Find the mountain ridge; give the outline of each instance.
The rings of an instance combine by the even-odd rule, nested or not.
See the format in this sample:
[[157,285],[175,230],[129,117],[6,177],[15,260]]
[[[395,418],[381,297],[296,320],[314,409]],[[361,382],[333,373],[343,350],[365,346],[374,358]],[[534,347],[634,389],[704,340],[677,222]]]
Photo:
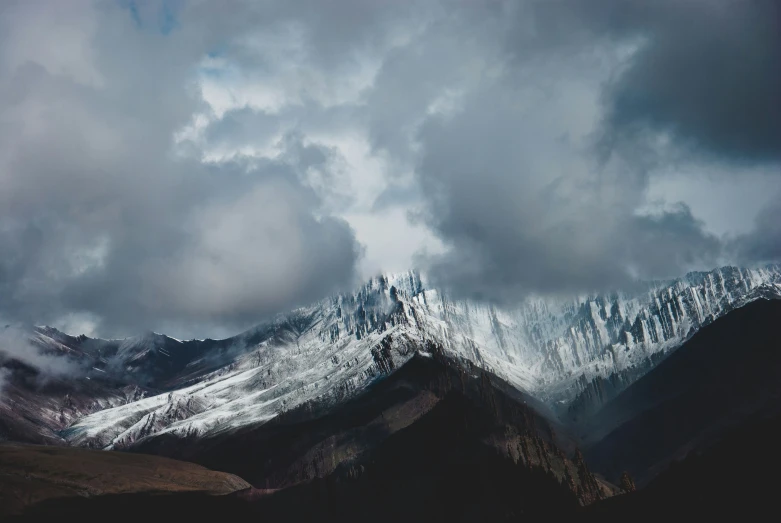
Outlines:
[[[536,397],[565,417],[590,413],[650,369],[705,324],[735,308],[761,297],[781,298],[781,266],[773,265],[758,269],[724,268],[689,274],[678,280],[649,283],[646,291],[633,294],[611,293],[567,299],[530,298],[517,308],[507,309],[472,301],[455,299],[429,285],[425,277],[415,270],[373,278],[352,293],[343,293],[277,316],[232,338],[181,341],[155,332],[118,341],[67,336],[53,329],[37,329],[35,333],[56,343],[38,340],[43,349],[84,356],[92,366],[87,377],[143,387],[142,398],[81,416],[57,433],[70,444],[104,447],[131,444],[137,439],[168,431],[203,434],[224,429],[223,424],[261,422],[314,398],[335,404],[363,391],[375,378],[392,372],[427,342],[438,342],[446,351],[500,376],[513,386]],[[612,390],[598,384],[611,380]]]

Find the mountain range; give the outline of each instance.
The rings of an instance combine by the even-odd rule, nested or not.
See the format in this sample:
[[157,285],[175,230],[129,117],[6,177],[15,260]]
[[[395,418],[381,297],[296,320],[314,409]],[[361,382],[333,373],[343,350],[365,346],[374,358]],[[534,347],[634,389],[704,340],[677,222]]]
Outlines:
[[[0,405],[0,440],[154,454],[191,462],[238,475],[252,485],[248,495],[274,519],[285,520],[293,505],[302,520],[314,516],[300,502],[343,520],[367,518],[376,504],[401,496],[423,517],[454,519],[479,507],[484,518],[503,519],[509,514],[552,514],[552,504],[562,510],[593,503],[656,481],[670,463],[718,443],[724,433],[752,418],[775,416],[780,371],[774,348],[781,348],[774,324],[781,311],[781,265],[753,269],[726,267],[669,281],[646,283],[626,292],[552,298],[531,296],[512,309],[452,296],[415,271],[377,276],[351,293],[342,293],[275,317],[230,339],[184,341],[152,332],[118,341],[68,335],[50,327],[16,328],[11,339],[53,362],[65,361],[70,373],[48,374],[31,361],[0,355],[5,376]],[[431,504],[465,488],[476,498],[465,504],[446,504],[432,513]],[[388,520],[410,516],[401,509],[387,513]],[[343,500],[349,511],[331,510],[335,499]],[[330,494],[321,497],[324,480]]]

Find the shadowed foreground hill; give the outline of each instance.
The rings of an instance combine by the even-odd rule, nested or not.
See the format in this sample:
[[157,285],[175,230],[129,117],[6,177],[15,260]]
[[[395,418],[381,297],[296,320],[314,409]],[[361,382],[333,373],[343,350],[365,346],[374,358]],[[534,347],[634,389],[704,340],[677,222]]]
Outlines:
[[[432,482],[430,475],[423,475],[404,486],[397,475],[412,462],[391,460],[394,448],[400,449],[418,437],[413,432],[377,455],[375,480],[348,482],[317,480],[271,494],[245,491],[225,496],[212,496],[191,492],[157,495],[147,493],[52,499],[34,507],[21,521],[42,521],[63,520],[147,523],[154,521],[322,521],[407,521],[446,522],[507,520],[511,521],[636,522],[686,519],[693,521],[734,521],[763,520],[776,509],[777,472],[781,467],[781,455],[774,451],[781,436],[781,417],[754,421],[729,434],[715,447],[674,464],[646,487],[634,493],[612,497],[582,508],[544,474],[525,474],[489,459],[480,467],[452,466],[443,470],[438,482]],[[432,457],[418,451],[414,459],[421,459],[413,472],[417,473],[452,450],[444,446],[434,450]],[[536,501],[517,512],[508,509],[508,501],[536,495]],[[453,403],[436,414],[439,421],[460,409]],[[481,468],[491,476],[482,475]],[[423,431],[431,426],[419,426]]]
[[119,494],[153,494],[195,492],[205,495],[221,495],[249,488],[246,482],[234,475],[212,471],[194,464],[153,456],[72,448],[4,443],[0,445],[0,516],[18,513],[27,507],[49,500],[79,497],[92,497]]

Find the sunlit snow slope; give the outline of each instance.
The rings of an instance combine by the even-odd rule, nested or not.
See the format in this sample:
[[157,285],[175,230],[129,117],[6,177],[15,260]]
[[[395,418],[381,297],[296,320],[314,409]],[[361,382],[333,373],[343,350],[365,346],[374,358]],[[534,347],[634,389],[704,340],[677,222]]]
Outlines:
[[278,318],[231,339],[182,342],[159,335],[124,347],[120,362],[177,360],[166,373],[155,378],[170,391],[86,416],[61,433],[71,444],[124,449],[141,439],[167,432],[183,436],[206,436],[267,420],[279,413],[308,402],[339,402],[362,390],[378,377],[394,371],[415,353],[436,345],[454,356],[475,362],[552,406],[568,405],[597,380],[618,376],[634,380],[702,326],[737,307],[759,298],[781,298],[781,265],[752,270],[727,267],[704,273],[692,273],[679,280],[649,285],[645,291],[631,295],[618,293],[565,300],[530,298],[515,309],[501,309],[474,301],[456,300],[429,286],[417,272],[385,275],[371,280],[356,292],[332,297]]

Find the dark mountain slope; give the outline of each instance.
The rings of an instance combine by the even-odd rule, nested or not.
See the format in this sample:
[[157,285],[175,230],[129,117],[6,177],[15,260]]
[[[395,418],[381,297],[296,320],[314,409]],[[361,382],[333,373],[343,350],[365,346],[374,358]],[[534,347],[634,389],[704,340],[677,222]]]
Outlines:
[[593,476],[567,434],[535,409],[536,402],[494,376],[471,365],[448,357],[433,344],[357,398],[336,406],[312,402],[288,412],[263,425],[202,439],[159,437],[141,441],[132,449],[186,458],[245,475],[257,488],[237,498],[216,500],[200,496],[152,496],[141,494],[85,500],[53,501],[28,514],[32,519],[73,514],[83,520],[109,519],[127,521],[152,518],[213,517],[270,521],[514,521],[520,518],[564,517],[575,513],[578,506],[612,495],[613,490]]
[[[501,484],[519,485],[533,477],[548,477],[548,483],[586,504],[611,494],[610,487],[600,484],[589,472],[580,455],[573,461],[566,456],[575,454],[574,442],[562,430],[532,407],[538,404],[496,377],[469,364],[452,360],[433,347],[429,347],[430,356],[417,355],[397,371],[380,381],[359,397],[333,408],[311,403],[288,412],[261,426],[227,433],[211,438],[190,440],[167,435],[140,441],[131,450],[176,457],[240,475],[258,488],[273,489],[308,483],[280,496],[312,496],[323,482],[311,480],[326,478],[326,484],[339,484],[335,492],[350,499],[366,489],[416,491],[422,483],[444,486],[456,477],[466,485],[484,483],[498,489],[495,495],[505,500]],[[435,498],[447,490],[428,492]]]
[[[574,511],[578,504],[577,493],[573,492],[542,464],[516,463],[494,445],[492,438],[496,436],[490,414],[480,409],[460,392],[451,392],[417,422],[389,437],[371,452],[329,477],[286,489],[258,500],[256,509],[270,521],[513,521],[525,517],[531,518],[564,516]],[[552,466],[564,465],[560,457],[551,456]],[[576,467],[568,463],[568,470],[577,477]],[[594,481],[586,471],[587,482]]]
[[[581,508],[541,471],[528,473],[506,462],[497,465],[491,456],[480,456],[480,466],[470,466],[466,459],[443,469],[439,477],[432,477],[430,464],[445,455],[452,461],[452,447],[431,444],[432,452],[418,451],[410,445],[418,442],[414,432],[377,453],[375,465],[368,467],[363,475],[349,481],[317,480],[268,495],[244,491],[228,496],[207,496],[200,493],[189,493],[166,495],[142,493],[88,497],[53,498],[31,508],[20,521],[51,521],[53,517],[83,521],[109,521],[113,523],[147,521],[327,521],[520,521],[627,522],[658,521],[668,519],[702,521],[741,521],[765,519],[776,510],[777,474],[781,467],[781,455],[774,450],[781,438],[781,417],[749,421],[739,429],[729,431],[721,441],[706,451],[690,455],[681,462],[676,462],[644,488],[634,493],[612,497]],[[434,427],[424,423],[418,427],[432,438],[440,436],[437,427],[443,419],[460,410],[454,403],[436,413]],[[394,456],[398,450],[411,451],[410,459],[398,461]],[[419,474],[414,482],[411,472]]]
[[754,415],[771,415],[781,410],[781,301],[759,300],[734,311],[704,328],[654,370],[631,386],[593,417],[585,428],[586,437],[595,442],[588,446],[586,454],[592,466],[605,473],[608,478],[617,480],[624,469],[642,483],[654,476],[672,459],[683,458],[690,450],[703,448],[717,440],[728,428],[737,426]]

